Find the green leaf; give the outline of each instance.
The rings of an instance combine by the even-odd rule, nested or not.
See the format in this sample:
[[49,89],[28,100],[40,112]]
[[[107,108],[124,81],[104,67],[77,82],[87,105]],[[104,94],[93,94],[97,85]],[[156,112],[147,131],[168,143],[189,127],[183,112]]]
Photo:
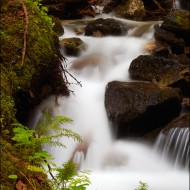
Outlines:
[[17,175],[11,174],[13,175],[9,175],[8,178],[11,179],[17,179],[18,178]]
[[140,180],[139,185],[135,190],[148,190],[148,185],[145,183],[141,181]]
[[35,172],[39,172],[46,173],[46,170],[42,168],[36,166],[30,165],[28,167],[27,165],[27,170]]

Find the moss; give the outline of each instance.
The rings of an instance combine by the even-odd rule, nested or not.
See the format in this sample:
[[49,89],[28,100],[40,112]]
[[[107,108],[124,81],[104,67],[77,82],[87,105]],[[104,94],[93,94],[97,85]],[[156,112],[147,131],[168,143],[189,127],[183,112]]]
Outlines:
[[[7,116],[11,114],[14,118],[15,112],[13,104],[7,104],[4,102],[14,102],[15,98],[15,94],[19,91],[26,91],[31,93],[35,97],[36,103],[39,103],[43,97],[39,97],[40,90],[36,91],[36,86],[43,85],[44,80],[53,76],[50,84],[55,90],[51,93],[58,94],[60,93],[68,95],[68,90],[66,86],[64,86],[65,82],[61,74],[61,61],[62,57],[57,46],[57,34],[53,30],[53,24],[50,17],[48,17],[44,9],[39,9],[37,1],[26,0],[24,1],[27,8],[28,16],[28,28],[26,44],[26,54],[24,62],[24,65],[21,64],[22,58],[24,40],[23,39],[25,27],[25,14],[20,1],[9,0],[5,0],[2,2],[1,15],[1,53],[0,58],[2,66],[1,73],[2,71],[1,80],[3,103],[3,109],[2,114]],[[60,86],[54,86],[54,80],[61,81],[57,84],[63,84]],[[40,80],[39,76],[43,76]]]
[[[14,187],[18,181],[19,180],[21,180],[23,184],[27,184],[27,189],[29,190],[33,189],[31,185],[36,186],[36,189],[43,189],[47,190],[50,189],[48,182],[47,177],[45,174],[38,172],[34,172],[27,169],[27,166],[30,164],[22,159],[23,155],[18,155],[18,154],[15,148],[11,144],[6,141],[2,140],[1,143],[2,152],[1,155],[1,171],[3,171],[3,175],[1,175],[1,187],[0,189],[5,190],[15,189],[14,188]],[[18,179],[13,179],[9,178],[9,175],[16,175]]]
[[64,29],[62,25],[60,20],[52,15],[49,16],[51,17],[53,24],[53,30],[58,34],[56,35],[60,36],[64,34]]
[[[68,95],[69,92],[62,74],[62,65],[61,63],[63,58],[59,51],[58,40],[58,36],[53,30],[53,24],[50,17],[46,15],[46,11],[43,7],[39,8],[39,0],[24,0],[28,14],[28,27],[26,43],[26,53],[24,63],[22,66],[22,56],[24,48],[24,33],[26,24],[25,15],[21,2],[13,0],[1,0],[0,28],[1,48],[0,54],[1,70],[1,117],[1,173],[1,181],[2,179],[1,189],[14,189],[14,183],[17,183],[13,179],[9,179],[8,176],[12,174],[17,175],[20,180],[27,185],[28,190],[33,189],[27,179],[30,179],[37,189],[50,189],[47,180],[47,176],[42,173],[31,172],[26,169],[28,162],[23,162],[23,158],[12,144],[11,138],[13,134],[12,130],[13,126],[11,124],[17,120],[18,120],[19,116],[29,111],[30,106],[38,104],[43,98],[49,94],[61,95]],[[41,95],[45,85],[49,85],[51,90]]]

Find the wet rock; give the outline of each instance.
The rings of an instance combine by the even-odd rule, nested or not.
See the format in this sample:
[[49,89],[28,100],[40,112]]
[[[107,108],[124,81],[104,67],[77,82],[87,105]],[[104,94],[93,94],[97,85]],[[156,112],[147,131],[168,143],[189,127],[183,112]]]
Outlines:
[[114,19],[109,18],[105,19],[99,18],[101,19],[96,19],[96,20],[89,23],[85,28],[85,35],[88,36],[95,36],[98,32],[100,37],[100,33],[102,37],[103,36],[110,35],[115,36],[119,36],[124,35],[128,32],[129,28],[128,28],[121,22]]
[[154,130],[163,126],[174,118],[178,116],[181,110],[181,93],[179,89],[167,88],[160,88],[156,85],[152,83],[134,82],[124,82],[114,81],[108,83],[105,94],[105,107],[109,118],[113,123],[113,129],[117,135],[117,137],[136,136],[142,137],[144,135]]
[[164,127],[162,131],[165,132],[172,128],[189,128],[190,122],[190,113],[185,113],[179,116],[173,120],[168,124],[167,123],[166,127]]
[[190,28],[190,11],[184,10],[174,10],[166,17],[161,25],[161,28],[165,30],[173,33],[179,38],[181,38],[185,40],[186,44],[187,47],[189,43],[190,44],[189,40]]
[[177,37],[174,33],[168,31],[163,29],[160,27],[158,26],[160,25],[155,25],[154,27],[155,31],[154,35],[155,39],[156,40],[160,42],[166,46],[167,46],[171,49],[172,53],[175,53],[180,54],[184,53],[185,44],[185,40],[182,38]]
[[[184,112],[182,113],[186,112],[190,112],[190,98],[185,97],[184,99],[183,97],[183,103],[182,101],[183,109],[182,111]],[[190,121],[189,120],[189,122],[190,122]]]
[[145,12],[144,5],[142,1],[140,0],[127,0],[129,1],[124,1],[124,2],[114,9],[114,14],[115,12],[116,16],[129,19],[136,20],[142,20],[145,16],[146,15]]
[[166,58],[171,58],[172,56],[172,55],[171,51],[169,47],[165,46],[159,42],[157,41],[151,41],[147,43],[144,47],[144,53],[147,53],[154,56]]
[[129,74],[131,78],[132,79],[137,80],[152,81],[156,83],[160,86],[170,86],[178,88],[180,88],[185,96],[189,96],[190,82],[190,74],[189,67],[181,64],[177,61],[170,59],[163,58],[150,55],[141,55],[132,61],[130,66],[129,69]]
[[60,41],[60,45],[65,54],[71,56],[78,56],[81,52],[81,51],[85,50],[85,46],[86,47],[84,42],[79,38],[74,37],[72,38],[65,38]]

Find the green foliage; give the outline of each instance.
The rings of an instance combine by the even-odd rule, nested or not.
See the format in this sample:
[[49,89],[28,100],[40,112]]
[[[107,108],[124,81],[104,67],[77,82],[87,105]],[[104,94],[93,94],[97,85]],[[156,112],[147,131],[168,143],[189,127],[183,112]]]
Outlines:
[[14,127],[13,131],[14,135],[12,139],[15,143],[14,146],[18,149],[16,150],[22,154],[23,159],[30,163],[26,168],[28,171],[47,174],[49,172],[52,176],[52,170],[56,172],[55,180],[52,179],[50,182],[52,189],[61,190],[85,190],[90,183],[88,176],[90,171],[77,172],[77,165],[71,161],[64,163],[62,167],[58,167],[52,162],[53,158],[47,151],[43,150],[43,145],[52,146],[58,146],[65,147],[59,140],[59,138],[67,137],[80,142],[82,141],[79,135],[72,131],[73,130],[63,128],[60,124],[71,124],[72,120],[66,117],[62,116],[55,116],[53,119],[46,111],[43,116],[40,120],[35,130],[31,130],[19,123],[13,123]]
[[89,186],[91,183],[88,177],[88,176],[90,173],[90,171],[85,171],[77,172],[77,165],[71,161],[70,161],[63,164],[62,163],[62,167],[59,167],[54,170],[57,172],[56,177],[56,181],[54,181],[53,185],[53,189],[58,190],[56,189],[65,190],[85,190],[87,186]]
[[59,59],[59,54],[56,43],[57,35],[53,30],[54,25],[51,18],[47,14],[47,8],[40,5],[41,0],[24,0],[28,14],[28,28],[26,46],[26,54],[25,58],[24,65],[21,65],[23,49],[24,47],[24,31],[26,26],[25,15],[22,5],[20,1],[10,0],[5,0],[1,2],[0,27],[1,50],[0,54],[1,66],[1,73],[0,77],[1,85],[1,117],[3,117],[7,120],[4,122],[8,125],[11,120],[15,118],[16,108],[15,110],[14,96],[17,91],[21,90],[25,91],[29,91],[32,87],[31,83],[35,76],[40,74],[41,70],[45,68],[47,69],[53,65],[55,61]]
[[140,180],[139,185],[135,190],[148,190],[148,185],[145,183],[141,181]]
[[44,113],[44,117],[41,118],[38,125],[37,124],[36,130],[31,130],[19,123],[14,123],[13,125],[15,126],[13,130],[14,135],[12,139],[15,143],[15,146],[19,147],[17,149],[22,152],[24,158],[33,163],[34,164],[47,164],[47,162],[44,163],[44,160],[48,160],[52,159],[52,156],[45,151],[42,150],[43,146],[45,145],[49,146],[53,146],[66,147],[59,140],[59,138],[67,137],[81,142],[81,140],[80,136],[76,133],[69,129],[62,128],[60,124],[70,123],[73,121],[72,120],[66,117],[62,116],[56,116],[52,119],[48,113]]
[[18,178],[17,175],[11,174],[13,175],[9,175],[8,178],[13,179],[17,179]]

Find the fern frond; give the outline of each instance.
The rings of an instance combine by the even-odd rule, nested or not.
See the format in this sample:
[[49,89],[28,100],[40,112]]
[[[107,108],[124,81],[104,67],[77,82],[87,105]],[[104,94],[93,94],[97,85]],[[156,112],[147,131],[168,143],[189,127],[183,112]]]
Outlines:
[[32,155],[28,156],[28,160],[31,162],[35,160],[40,160],[42,162],[44,160],[48,160],[53,159],[52,155],[45,151],[41,150],[37,152],[36,152]]
[[14,137],[10,138],[14,141],[16,141],[16,145],[15,143],[16,146],[21,145],[30,145],[31,143],[31,139],[33,138],[35,130],[34,132],[34,130],[30,130],[26,128],[20,124],[15,123],[15,124],[13,125],[18,126],[13,129]]
[[46,174],[46,170],[40,167],[35,166],[31,165],[28,165],[27,168],[27,170],[34,172],[41,172]]
[[45,145],[52,147],[59,147],[66,148],[66,146],[60,142],[59,141],[55,141],[51,140],[50,142],[45,143]]
[[61,136],[65,136],[66,137],[71,138],[76,141],[81,142],[82,142],[82,140],[80,136],[81,135],[79,135],[71,130],[69,129],[62,129],[61,134]]

